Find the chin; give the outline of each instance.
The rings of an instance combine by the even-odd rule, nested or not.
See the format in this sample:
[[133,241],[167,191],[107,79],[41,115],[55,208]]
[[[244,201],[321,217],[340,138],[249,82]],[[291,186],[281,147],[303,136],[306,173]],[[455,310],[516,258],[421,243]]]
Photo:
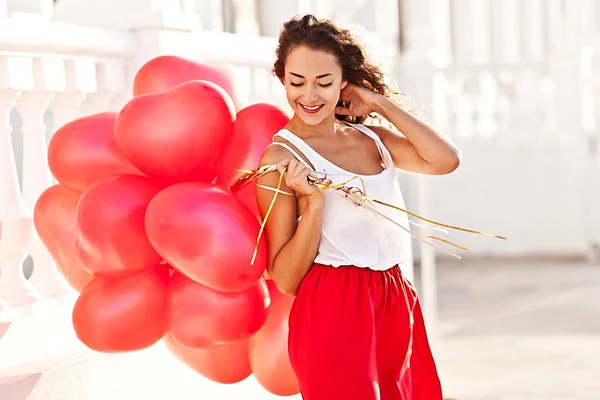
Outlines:
[[318,114],[311,115],[306,114],[300,107],[295,110],[297,116],[301,119],[304,124],[311,126],[315,126],[319,125],[329,118],[334,115],[332,111],[323,109]]

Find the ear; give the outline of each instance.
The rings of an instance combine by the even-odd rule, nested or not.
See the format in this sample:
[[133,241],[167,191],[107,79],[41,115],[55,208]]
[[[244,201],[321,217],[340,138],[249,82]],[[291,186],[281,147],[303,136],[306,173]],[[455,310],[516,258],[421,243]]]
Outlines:
[[342,90],[347,86],[348,82],[349,81],[343,81],[341,85],[341,88]]

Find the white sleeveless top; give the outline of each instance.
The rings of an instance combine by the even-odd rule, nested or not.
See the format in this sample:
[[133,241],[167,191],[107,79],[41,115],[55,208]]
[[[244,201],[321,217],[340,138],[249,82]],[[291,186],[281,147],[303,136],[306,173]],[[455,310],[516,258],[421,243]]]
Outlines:
[[[335,189],[324,192],[325,206],[321,238],[315,263],[337,267],[344,265],[349,265],[376,270],[386,270],[398,264],[403,271],[412,262],[410,234],[377,213],[362,206],[357,206]],[[273,137],[279,136],[295,146],[313,166],[308,165],[290,146],[280,142],[270,143],[284,147],[300,161],[316,171],[323,173],[334,183],[341,183],[357,175],[364,183],[367,196],[405,209],[404,202],[397,179],[397,173],[390,154],[378,136],[371,130],[363,125],[346,123],[374,140],[381,154],[385,169],[377,175],[364,175],[354,174],[344,170],[324,158],[299,137],[284,128]],[[409,230],[408,218],[405,213],[377,204],[373,204],[378,211]],[[363,189],[361,181],[356,179],[347,185]]]

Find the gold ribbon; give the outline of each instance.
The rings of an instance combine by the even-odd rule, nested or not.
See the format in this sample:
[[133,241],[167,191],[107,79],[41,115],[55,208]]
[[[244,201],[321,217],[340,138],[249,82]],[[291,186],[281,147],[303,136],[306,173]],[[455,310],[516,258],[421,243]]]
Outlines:
[[[356,205],[365,207],[398,226],[415,238],[426,244],[444,252],[461,260],[461,257],[438,246],[424,239],[433,239],[450,245],[464,251],[471,250],[445,239],[435,236],[430,235],[421,237],[413,233],[408,229],[381,212],[376,208],[374,204],[382,205],[405,213],[411,216],[434,225],[468,233],[475,234],[505,240],[508,238],[502,236],[442,223],[419,215],[394,205],[366,196],[365,183],[360,177],[355,176],[339,184],[335,184],[326,178],[317,178],[310,176],[308,178],[309,182],[321,190],[310,195],[316,195],[332,189],[342,193]],[[234,193],[240,190],[248,184],[258,179],[267,174],[277,170],[276,165],[266,165],[256,170],[235,170],[244,174],[229,188]],[[266,223],[275,203],[278,194],[294,195],[281,190],[284,175],[287,168],[286,166],[280,173],[278,184],[277,188],[258,184],[255,186],[276,192],[275,193],[264,218],[259,231],[253,256],[250,264],[253,265],[257,254],[258,248]],[[357,179],[361,181],[363,190],[356,187],[349,187],[348,184]],[[431,229],[439,230],[447,234],[447,232],[439,228],[420,225],[416,225]]]

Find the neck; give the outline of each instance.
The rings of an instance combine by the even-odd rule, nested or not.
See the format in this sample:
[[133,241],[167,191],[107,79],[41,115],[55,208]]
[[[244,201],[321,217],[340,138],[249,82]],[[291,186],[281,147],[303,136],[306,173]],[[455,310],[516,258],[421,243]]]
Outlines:
[[294,132],[312,136],[313,135],[323,136],[324,135],[333,135],[337,132],[335,127],[337,120],[334,114],[326,118],[318,124],[314,125],[309,125],[304,122],[300,117],[294,114],[287,125],[286,128]]

